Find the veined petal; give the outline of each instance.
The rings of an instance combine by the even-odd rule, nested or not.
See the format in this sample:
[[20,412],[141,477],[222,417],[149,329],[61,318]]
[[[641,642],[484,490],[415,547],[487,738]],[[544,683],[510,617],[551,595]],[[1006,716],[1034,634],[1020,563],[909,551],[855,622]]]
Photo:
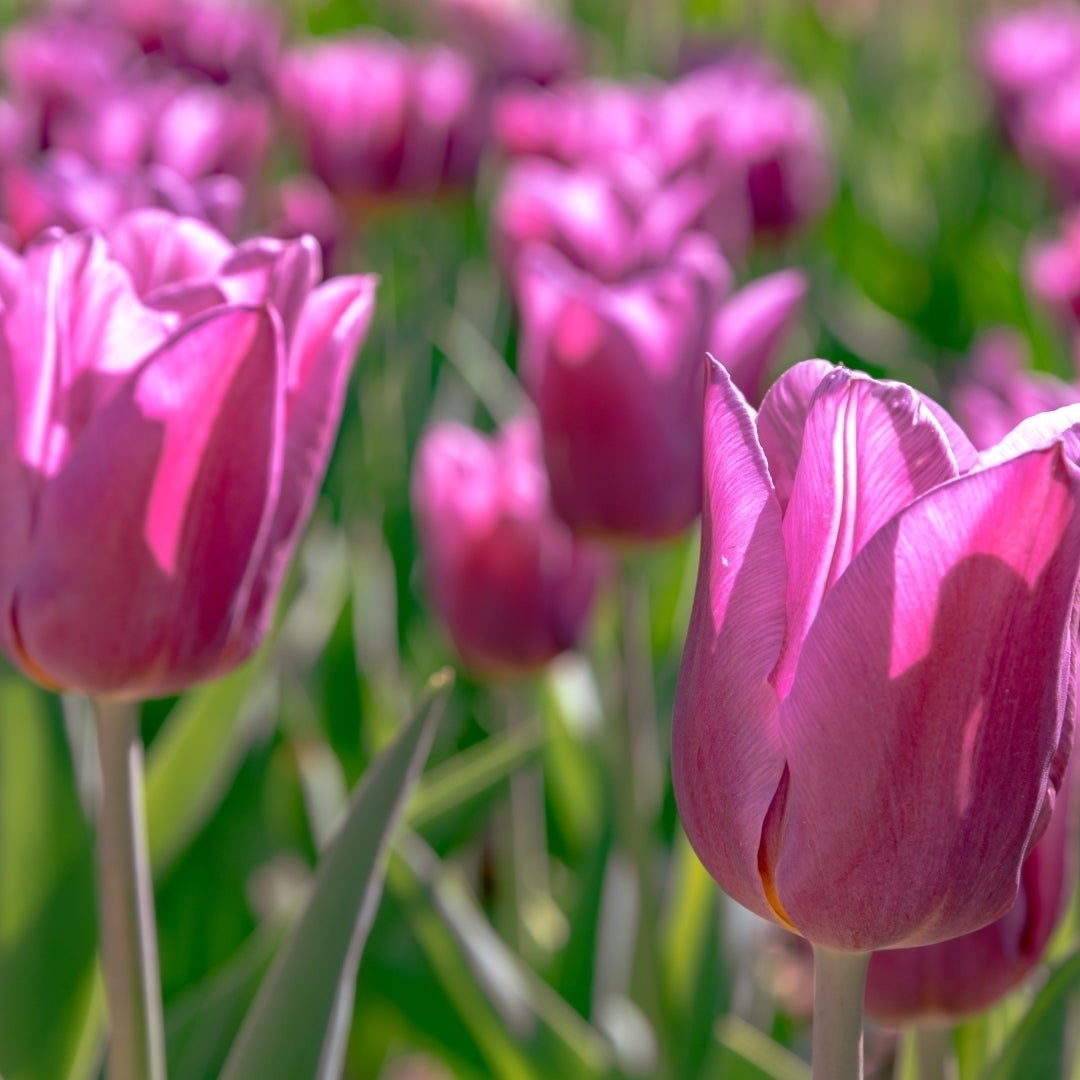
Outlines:
[[1050,411],[1042,412],[1024,419],[996,445],[985,450],[978,457],[978,466],[987,467],[1009,459],[1027,450],[1047,447],[1057,440],[1063,440],[1068,457],[1075,462],[1080,462],[1080,404],[1072,404]]
[[786,509],[802,450],[803,430],[811,400],[822,380],[835,368],[826,360],[815,359],[801,362],[784,372],[766,393],[757,416],[758,438],[768,460],[768,467],[781,509]]
[[780,511],[754,428],[752,412],[720,364],[711,363],[705,410],[705,480],[700,570],[675,703],[672,760],[674,784],[680,815],[696,852],[728,893],[751,910],[776,921],[778,917],[764,890],[757,862],[763,824],[786,765],[777,722],[777,700],[769,679],[784,637],[786,576]]
[[767,868],[791,922],[811,940],[842,949],[870,950],[901,944],[923,944],[968,932],[1004,914],[1015,898],[1021,863],[1034,840],[1068,706],[1061,673],[1073,646],[1072,617],[1080,556],[1080,476],[1058,444],[948,482],[915,502],[874,535],[829,592],[805,640],[792,690],[780,708],[780,728],[791,774],[787,795],[774,809],[768,832],[775,838]]
[[13,623],[23,664],[45,682],[95,693],[162,694],[208,676],[237,658],[222,655],[267,533],[279,486],[284,438],[284,351],[277,315],[268,309],[225,308],[216,310],[168,341],[89,423],[61,471],[41,490],[32,556],[15,594]]
[[783,655],[773,679],[781,699],[787,695],[798,663],[801,644],[826,594],[869,539],[888,520],[922,494],[957,475],[955,461],[944,432],[916,392],[902,384],[877,381],[836,367],[821,381],[811,401],[803,427],[801,452],[783,525],[788,571],[788,628]]

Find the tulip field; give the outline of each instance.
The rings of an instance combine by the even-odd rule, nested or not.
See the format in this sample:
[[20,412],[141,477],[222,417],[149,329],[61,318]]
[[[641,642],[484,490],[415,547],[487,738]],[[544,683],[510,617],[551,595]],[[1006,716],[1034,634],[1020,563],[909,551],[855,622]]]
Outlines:
[[1080,2],[881,0],[47,0],[0,4],[0,1080],[1080,1080],[1080,792],[1073,747],[1080,678]]

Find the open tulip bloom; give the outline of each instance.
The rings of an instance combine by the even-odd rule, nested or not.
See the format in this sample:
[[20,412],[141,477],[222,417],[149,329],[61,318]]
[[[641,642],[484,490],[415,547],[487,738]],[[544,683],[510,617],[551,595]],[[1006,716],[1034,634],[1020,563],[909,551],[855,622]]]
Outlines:
[[[672,759],[676,798],[688,836],[706,867],[731,896],[761,916],[797,931],[814,944],[819,966],[871,950],[931,943],[977,929],[1004,914],[1016,899],[1022,863],[1049,823],[1067,759],[1075,705],[1076,589],[1080,555],[1080,409],[1071,407],[1025,421],[1002,442],[979,456],[945,412],[902,384],[881,381],[811,360],[782,374],[755,415],[719,364],[711,364],[706,396],[704,494],[700,573],[675,704]],[[816,1005],[816,1025],[837,1022],[826,1000]],[[852,1006],[861,1002],[863,964]],[[845,1062],[836,1075],[855,1074]]]

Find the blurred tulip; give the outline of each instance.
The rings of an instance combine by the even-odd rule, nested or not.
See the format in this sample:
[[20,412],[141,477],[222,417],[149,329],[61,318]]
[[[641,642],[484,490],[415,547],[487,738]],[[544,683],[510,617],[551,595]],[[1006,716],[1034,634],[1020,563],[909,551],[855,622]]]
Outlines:
[[712,316],[729,280],[728,268],[709,237],[685,237],[665,267],[642,271],[609,286],[573,268],[554,250],[536,245],[525,249],[517,263],[517,292],[521,317],[520,368],[525,385],[537,406],[554,509],[578,534],[615,539],[650,542],[674,536],[688,526],[700,511],[702,366]]
[[601,556],[569,531],[551,512],[547,482],[539,456],[539,436],[534,420],[519,418],[492,439],[457,423],[443,423],[428,430],[418,448],[412,481],[412,501],[423,552],[430,595],[465,663],[481,674],[518,673],[539,667],[560,652],[574,646],[588,614],[602,566]]
[[985,449],[997,443],[1022,420],[1039,413],[1080,402],[1080,389],[1048,374],[1031,370],[1029,353],[1023,339],[1010,330],[999,329],[986,334],[976,342],[969,361],[951,394],[952,412],[977,448]]
[[793,269],[777,272],[749,283],[732,295],[721,307],[713,323],[708,350],[728,371],[734,383],[751,403],[759,404],[768,384],[768,370],[782,341],[799,314],[808,290],[808,278],[802,271]]
[[1080,61],[1080,13],[1072,4],[1053,2],[1033,6],[1024,10],[996,14],[985,22],[979,34],[976,47],[978,62],[994,93],[1006,124],[1010,129],[1020,108],[1059,78],[1072,72]]
[[442,46],[409,48],[392,38],[372,35],[326,40],[287,52],[279,79],[279,96],[284,110],[314,172],[336,194],[355,196],[389,195],[425,196],[472,181],[487,120],[479,107],[477,78],[470,64],[459,53]]
[[1018,112],[1013,128],[1013,139],[1020,155],[1029,168],[1043,176],[1051,183],[1059,197],[1066,202],[1075,202],[1080,195],[1080,70],[1080,59],[1077,71],[1068,77],[1061,78],[1026,102]]
[[1074,365],[1080,373],[1080,212],[1073,211],[1063,222],[1061,232],[1057,238],[1033,245],[1026,260],[1025,273],[1028,285],[1035,297],[1055,315],[1060,323],[1072,336],[1074,351]]
[[1080,407],[1039,416],[980,457],[946,413],[909,388],[809,360],[780,375],[755,416],[720,365],[711,364],[706,401],[705,495],[700,573],[676,697],[672,757],[676,799],[688,835],[703,863],[731,896],[764,918],[797,931],[816,945],[853,952],[930,943],[972,931],[1005,914],[1015,901],[1023,861],[1048,825],[1067,760],[1075,711],[1077,581],[1080,563]]
[[3,348],[0,358],[0,484],[6,513],[0,536],[0,642],[16,665],[48,686],[104,695],[159,696],[227,671],[254,651],[267,628],[281,581],[317,492],[341,414],[347,377],[373,312],[373,278],[338,278],[316,287],[320,269],[314,241],[253,240],[235,249],[205,224],[153,210],[123,218],[111,233],[46,234],[22,256],[0,248]]
[[496,84],[520,81],[546,86],[571,72],[580,62],[581,46],[570,25],[558,19],[548,7],[520,0],[426,0],[441,35],[469,54],[479,69],[486,72]]
[[894,1023],[914,1021],[949,1021],[988,1008],[1020,984],[1038,963],[1065,908],[1074,873],[1076,829],[1072,775],[1076,767],[1071,765],[1048,829],[1023,863],[1017,900],[1003,917],[978,930],[934,945],[876,952],[870,960],[864,1001],[869,1014]]
[[272,223],[269,232],[290,240],[309,233],[318,240],[322,251],[323,263],[329,273],[333,271],[340,250],[346,238],[347,224],[341,209],[327,188],[316,177],[306,174],[296,174],[283,180],[270,194],[269,217]]

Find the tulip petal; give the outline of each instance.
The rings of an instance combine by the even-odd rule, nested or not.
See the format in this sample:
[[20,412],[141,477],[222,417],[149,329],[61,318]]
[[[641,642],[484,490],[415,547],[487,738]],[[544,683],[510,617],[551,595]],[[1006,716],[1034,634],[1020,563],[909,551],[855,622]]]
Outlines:
[[194,218],[179,218],[165,210],[145,209],[123,214],[106,234],[110,251],[128,270],[137,292],[149,302],[158,290],[191,279],[212,278],[232,251],[232,245],[209,224]]
[[774,681],[781,699],[787,694],[799,660],[799,649],[824,597],[871,536],[894,515],[924,493],[958,474],[946,436],[917,393],[901,383],[880,382],[836,367],[819,384],[806,415],[799,462],[783,524],[788,570],[788,635]]
[[812,398],[822,380],[835,368],[826,360],[814,359],[801,362],[782,373],[766,394],[757,417],[758,437],[767,457],[769,470],[781,508],[786,510],[802,450],[803,430]]
[[23,662],[35,675],[54,685],[105,694],[117,690],[150,697],[169,692],[236,662],[239,657],[223,654],[267,533],[280,479],[284,424],[284,351],[277,314],[266,309],[222,308],[190,325],[156,352],[90,422],[60,472],[41,490],[33,556],[16,590],[12,618]]
[[1068,624],[1074,601],[1080,545],[1079,475],[1058,445],[958,478],[918,500],[875,534],[829,592],[805,641],[794,683],[779,712],[790,775],[788,790],[767,824],[775,858],[766,866],[790,921],[810,939],[833,947],[860,950],[928,943],[972,930],[1002,915],[1015,899],[1022,858],[1029,849],[1047,792],[1048,775],[1062,735],[1072,637]]
[[377,277],[370,275],[332,278],[310,294],[301,314],[289,355],[288,370],[286,435],[281,488],[267,543],[249,598],[243,633],[252,644],[260,639],[272,614],[272,603],[321,483],[340,422],[349,375],[373,314]]
[[680,815],[695,850],[731,896],[765,918],[778,919],[764,890],[757,863],[763,824],[784,770],[784,754],[776,721],[778,699],[768,679],[780,652],[785,630],[785,566],[780,511],[754,428],[752,412],[720,364],[711,363],[705,410],[706,461],[700,570],[675,703],[672,760],[673,778]]

